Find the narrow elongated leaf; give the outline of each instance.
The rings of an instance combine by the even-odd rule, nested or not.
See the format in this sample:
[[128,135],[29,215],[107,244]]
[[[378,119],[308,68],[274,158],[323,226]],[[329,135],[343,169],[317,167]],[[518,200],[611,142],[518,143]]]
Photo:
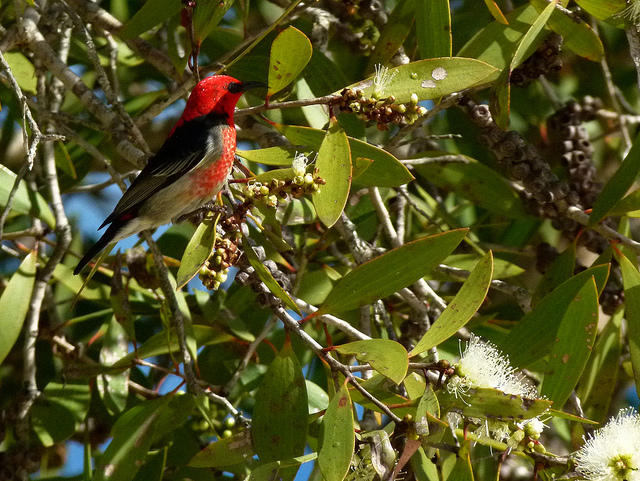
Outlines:
[[253,413],[252,426],[252,435],[254,448],[261,461],[266,462],[286,459],[304,454],[307,433],[308,401],[306,386],[302,369],[287,337],[283,348],[273,361],[264,376],[256,397],[256,401]]
[[216,226],[221,214],[216,214],[215,220],[207,219],[200,223],[185,249],[177,274],[176,284],[179,290],[190,281],[199,271],[213,252],[216,236]]
[[522,218],[527,216],[522,201],[511,185],[499,173],[468,157],[469,163],[430,163],[417,165],[413,168],[418,174],[439,187],[451,190],[461,197],[471,201],[476,205],[492,212],[514,218]]
[[[129,369],[116,374],[105,374],[96,378],[96,385],[99,394],[108,412],[112,415],[119,413],[125,409],[128,395]],[[113,317],[110,321],[104,339],[103,347],[100,351],[100,362],[105,365],[109,365],[114,363],[126,355],[128,351],[127,335],[125,329]]]
[[470,457],[471,441],[466,439],[462,444],[458,453],[455,464],[448,477],[447,476],[447,481],[474,481],[474,477]]
[[124,26],[118,34],[120,38],[126,39],[135,38],[148,30],[161,23],[180,12],[184,5],[179,0],[150,0],[145,3],[142,6]]
[[423,59],[427,59],[439,57],[452,57],[451,17],[449,5],[449,0],[432,0],[430,1],[420,1],[417,3],[416,16],[416,34],[420,56]]
[[620,265],[622,273],[625,297],[625,317],[627,321],[629,351],[631,356],[631,362],[635,379],[636,391],[640,393],[640,274],[636,266],[622,253],[618,251],[616,257]]
[[516,49],[513,57],[508,67],[503,70],[492,90],[490,106],[496,124],[505,130],[509,122],[510,100],[510,80],[511,72],[518,66],[536,50],[542,41],[541,31],[542,31],[555,8],[558,0],[552,0],[545,8],[524,35],[521,40]]
[[344,311],[368,304],[376,300],[390,295],[398,290],[411,284],[426,275],[455,249],[467,233],[467,229],[459,229],[417,240],[392,250],[376,258],[357,267],[342,278],[331,292],[321,307],[315,314]]
[[473,417],[483,419],[508,420],[521,420],[533,418],[541,414],[551,406],[552,401],[544,399],[528,399],[518,395],[506,394],[501,391],[490,388],[472,388],[462,396],[451,393],[445,389],[436,393],[443,413],[451,411],[459,413],[467,417]]
[[624,28],[624,22],[622,18],[617,17],[627,6],[627,2],[624,0],[610,0],[606,1],[598,0],[576,0],[576,3],[587,12],[599,20],[605,20],[620,28]]
[[[487,82],[497,71],[494,67],[482,61],[470,58],[451,57],[423,60],[409,63],[387,70],[388,80],[382,92],[383,96],[395,96],[396,102],[403,103],[409,102],[413,93],[417,95],[419,100],[432,100],[477,85]],[[363,90],[365,97],[371,97],[375,88],[373,78],[349,86],[349,88]]]
[[588,226],[592,226],[596,224],[609,214],[610,210],[620,201],[635,181],[640,171],[640,132],[635,139],[631,148],[620,166],[613,176],[609,179],[596,199],[594,203],[592,211],[589,218]]
[[311,58],[312,54],[312,48],[311,43],[304,33],[294,27],[290,26],[280,33],[273,42],[271,48],[268,81],[268,87],[267,98],[281,90],[295,80],[305,67]]
[[381,374],[389,378],[398,384],[403,380],[406,375],[408,367],[408,357],[406,349],[400,343],[390,340],[380,339],[365,340],[352,342],[336,346],[335,350],[343,354],[351,354],[355,355],[357,360],[364,363],[368,363],[377,371]]
[[508,22],[501,10],[494,0],[485,0],[485,3],[490,12],[494,19],[503,24],[508,25]]
[[260,465],[260,466],[252,470],[246,481],[271,481],[280,479],[284,479],[283,472],[289,468],[293,467],[297,468],[302,464],[313,460],[317,458],[317,453],[311,453],[306,455],[291,458],[284,460],[280,460]]
[[416,0],[402,0],[397,2],[381,31],[380,36],[369,59],[367,71],[372,73],[375,65],[380,64],[385,65],[395,54],[402,45],[411,30],[411,27],[415,18],[416,6]]
[[299,148],[278,146],[261,149],[243,150],[237,150],[236,154],[245,159],[260,164],[275,166],[291,166],[296,155],[300,153],[312,158],[313,151],[309,149],[304,150]]
[[244,254],[247,258],[262,282],[264,282],[271,292],[273,294],[283,301],[288,307],[298,314],[302,315],[298,307],[288,294],[278,283],[268,269],[264,266],[251,247],[246,237],[243,241],[243,245],[247,246],[244,250]]
[[[55,218],[50,208],[45,200],[38,192],[28,189],[26,182],[22,179],[11,204],[9,218],[13,217],[18,214],[24,214],[33,216],[39,218],[51,227],[55,227]],[[0,164],[0,208],[4,208],[6,205],[17,176],[11,171],[4,166]]]
[[493,257],[490,251],[480,260],[475,268],[456,295],[446,308],[412,350],[409,356],[415,356],[436,346],[453,335],[472,318],[484,301],[492,279],[493,267]]
[[528,4],[518,8],[506,15],[508,24],[496,21],[492,22],[481,30],[468,41],[457,54],[460,57],[476,58],[497,68],[496,72],[486,81],[491,81],[497,79],[499,72],[509,67],[517,49],[523,38],[539,15],[532,5]]
[[585,416],[599,423],[606,423],[611,403],[615,397],[614,392],[618,380],[619,362],[622,348],[621,343],[621,323],[624,311],[619,309],[609,320],[602,331],[598,336],[594,348],[577,389],[577,396],[582,400]]
[[3,362],[18,338],[27,314],[35,280],[37,255],[33,252],[26,256],[6,286],[0,298],[0,364]]
[[564,314],[579,291],[593,276],[600,294],[606,282],[609,271],[609,264],[592,267],[580,273],[563,283],[543,299],[532,311],[521,318],[499,347],[509,358],[513,366],[526,367],[550,353],[556,338],[557,331]]
[[23,91],[34,94],[36,93],[37,83],[37,78],[35,72],[35,68],[31,61],[25,57],[21,52],[5,52],[3,55],[6,61],[9,65],[14,76],[18,84]]
[[[563,47],[569,48],[578,55],[597,62],[601,61],[604,55],[604,47],[599,37],[587,23],[579,17],[575,16],[570,16],[556,8],[552,13],[548,21],[548,27],[555,33],[562,35],[563,39]],[[542,12],[548,3],[544,0],[529,0],[539,12]]]
[[50,382],[43,391],[42,396],[37,399],[32,409],[33,428],[43,445],[50,446],[69,438],[76,432],[88,413],[91,397],[91,393],[89,385],[85,383],[66,383]]
[[325,481],[342,481],[349,470],[355,444],[355,434],[351,400],[345,384],[343,384],[340,390],[335,394],[328,407],[322,421],[319,443],[318,463]]
[[255,453],[253,447],[251,436],[251,430],[248,429],[237,433],[227,438],[222,438],[217,441],[210,444],[196,455],[189,463],[189,466],[198,468],[211,467],[220,467],[227,466],[244,462],[252,458]]
[[595,340],[598,322],[598,295],[595,281],[592,277],[580,290],[568,307],[556,334],[556,341],[553,345],[549,361],[540,391],[541,395],[554,402],[554,407],[560,410],[577,384],[591,353]]
[[119,418],[112,431],[113,438],[105,451],[100,457],[95,470],[93,481],[127,481],[133,478],[147,455],[154,437],[155,423],[165,406],[170,401],[170,396],[165,396],[158,400],[148,401],[133,408]]
[[346,204],[351,185],[352,166],[351,161],[351,153],[347,136],[335,119],[332,119],[329,129],[319,149],[316,165],[319,170],[319,174],[327,183],[312,197],[319,218],[327,227],[331,227],[339,218]]
[[194,34],[195,40],[199,43],[210,35],[213,30],[219,23],[235,0],[205,0],[196,2],[193,12],[193,18]]
[[[402,163],[391,154],[366,142],[348,136],[352,158],[365,158],[374,161],[371,165],[358,179],[358,183],[366,185],[385,187],[396,187],[412,181],[414,177]],[[324,131],[307,127],[276,124],[276,128],[301,151],[309,149],[317,152],[326,134]]]
[[572,277],[575,269],[577,242],[573,242],[555,259],[549,269],[545,272],[536,289],[532,297],[531,304],[533,308],[538,302],[551,292],[558,286]]

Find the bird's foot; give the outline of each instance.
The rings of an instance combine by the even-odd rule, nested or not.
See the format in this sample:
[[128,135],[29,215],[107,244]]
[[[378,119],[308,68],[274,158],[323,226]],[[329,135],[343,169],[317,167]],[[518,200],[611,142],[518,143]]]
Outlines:
[[205,204],[199,208],[194,211],[180,216],[176,219],[174,223],[178,223],[187,220],[197,225],[203,221],[205,217],[208,213],[215,213],[226,214],[228,209],[224,206],[217,205],[214,201],[210,201]]

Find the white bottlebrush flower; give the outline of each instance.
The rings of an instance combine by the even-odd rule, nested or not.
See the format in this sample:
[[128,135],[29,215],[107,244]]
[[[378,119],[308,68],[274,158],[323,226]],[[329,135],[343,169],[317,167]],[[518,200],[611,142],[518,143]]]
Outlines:
[[456,375],[447,382],[447,389],[451,392],[462,395],[470,388],[491,388],[499,390],[507,394],[519,395],[528,398],[538,398],[537,390],[525,382],[517,375],[515,370],[510,364],[507,356],[503,355],[493,344],[483,341],[478,337],[472,334],[470,339],[466,344],[465,350],[456,366]]
[[640,0],[630,0],[627,7],[618,13],[613,16],[620,18],[625,18],[634,25],[638,25],[640,22]]
[[295,157],[292,163],[293,173],[294,171],[294,176],[298,176],[303,177],[305,174],[306,170],[309,160],[304,154],[305,153],[296,152]]
[[381,64],[375,64],[375,75],[373,81],[374,87],[373,96],[377,98],[383,98],[385,90],[395,75],[397,71],[393,71],[390,75],[389,68],[384,66]]
[[631,409],[624,409],[613,419],[602,428],[598,430],[587,439],[584,445],[575,455],[576,463],[576,471],[586,479],[592,481],[640,481],[640,416]]

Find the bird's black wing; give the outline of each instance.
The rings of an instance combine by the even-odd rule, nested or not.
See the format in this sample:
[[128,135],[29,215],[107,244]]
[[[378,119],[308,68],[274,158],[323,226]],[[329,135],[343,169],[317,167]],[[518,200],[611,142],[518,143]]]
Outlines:
[[158,152],[150,158],[147,164],[122,197],[111,214],[103,222],[102,227],[118,219],[124,214],[128,213],[135,214],[144,202],[163,188],[171,184],[184,175],[196,168],[203,159],[213,156],[220,156],[222,152],[222,143],[220,139],[220,129],[227,125],[227,116],[220,114],[210,114],[193,119],[176,128],[172,135],[168,137]]

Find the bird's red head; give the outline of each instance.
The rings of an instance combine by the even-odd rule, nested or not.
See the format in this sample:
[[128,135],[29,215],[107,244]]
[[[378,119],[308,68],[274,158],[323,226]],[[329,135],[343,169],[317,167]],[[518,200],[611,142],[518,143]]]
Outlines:
[[238,101],[241,95],[247,90],[256,87],[262,86],[262,84],[255,82],[242,82],[232,77],[224,75],[217,75],[208,77],[200,81],[193,89],[188,100],[184,111],[177,125],[197,117],[211,113],[225,114],[231,117]]

